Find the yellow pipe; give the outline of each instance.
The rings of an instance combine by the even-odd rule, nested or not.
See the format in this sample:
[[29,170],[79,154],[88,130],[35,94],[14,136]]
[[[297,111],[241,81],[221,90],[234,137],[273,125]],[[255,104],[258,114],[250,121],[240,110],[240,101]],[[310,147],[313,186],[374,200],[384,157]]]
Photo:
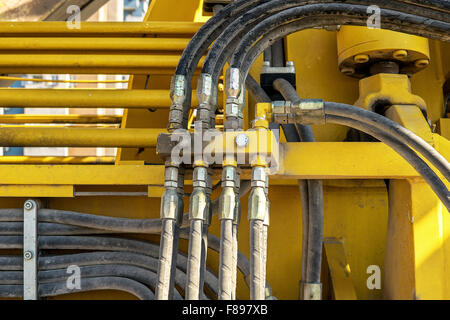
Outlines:
[[122,116],[90,115],[81,115],[77,114],[65,115],[40,115],[18,114],[4,114],[0,116],[0,123],[5,124],[20,124],[31,123],[36,124],[40,123],[53,124],[120,124],[122,120]]
[[[169,108],[171,103],[169,90],[145,90],[135,89],[131,90],[109,89],[9,89],[0,89],[0,106],[11,108],[104,108],[142,108],[146,109],[151,108]],[[198,103],[195,92],[192,92],[192,99],[194,105]]]
[[18,81],[35,82],[59,83],[86,83],[90,84],[107,83],[127,83],[130,81],[128,80],[80,80],[53,80],[43,79],[31,78],[27,78],[8,76],[0,76],[0,80]]
[[79,29],[69,29],[66,22],[0,22],[0,34],[5,35],[10,34],[15,36],[20,35],[36,34],[61,35],[67,36],[88,35],[124,35],[128,36],[133,35],[137,36],[153,34],[180,35],[178,34],[191,35],[196,33],[203,23],[179,22],[153,21],[151,22],[81,22]]
[[179,55],[159,55],[137,54],[90,54],[92,55],[74,54],[0,54],[0,73],[47,74],[63,74],[67,73],[76,74],[80,74],[84,73],[89,74],[163,74],[172,73],[177,65],[180,57]]
[[108,129],[76,128],[43,128],[21,127],[10,128],[8,127],[0,127],[0,145],[6,147],[81,147],[122,147],[124,148],[155,147],[157,142],[157,138],[160,133],[166,132],[166,129]]
[[115,159],[114,157],[39,157],[35,156],[31,157],[27,156],[0,156],[0,164],[92,164],[96,163],[107,164],[113,164]]
[[25,51],[36,50],[56,50],[67,51],[74,50],[91,51],[95,50],[104,51],[183,51],[189,42],[189,39],[175,38],[96,38],[44,37],[19,37],[4,37],[0,39],[0,50],[21,50]]

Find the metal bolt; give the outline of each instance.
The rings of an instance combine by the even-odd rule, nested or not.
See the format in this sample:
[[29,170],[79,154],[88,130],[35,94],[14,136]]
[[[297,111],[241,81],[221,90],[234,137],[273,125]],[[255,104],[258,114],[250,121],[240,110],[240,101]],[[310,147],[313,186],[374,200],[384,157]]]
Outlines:
[[423,68],[429,65],[429,60],[427,59],[420,59],[415,62],[415,66],[418,68]]
[[32,209],[34,205],[32,201],[26,201],[24,205],[24,207],[26,210],[30,210]]
[[247,135],[245,134],[238,134],[235,139],[236,143],[238,147],[246,147],[248,145],[249,141],[249,139]]
[[355,73],[355,69],[352,67],[343,67],[341,70],[342,73],[349,76],[354,74]]
[[361,55],[357,55],[354,57],[354,61],[359,64],[366,63],[370,60],[370,57],[368,55],[364,54],[359,54]]
[[292,61],[287,61],[286,67],[287,65],[287,67],[294,66],[294,62]]
[[398,50],[394,52],[393,51],[393,56],[395,59],[402,60],[407,58],[408,56],[408,51],[406,50]]
[[31,260],[33,257],[33,253],[31,251],[28,251],[24,252],[24,259],[27,260]]

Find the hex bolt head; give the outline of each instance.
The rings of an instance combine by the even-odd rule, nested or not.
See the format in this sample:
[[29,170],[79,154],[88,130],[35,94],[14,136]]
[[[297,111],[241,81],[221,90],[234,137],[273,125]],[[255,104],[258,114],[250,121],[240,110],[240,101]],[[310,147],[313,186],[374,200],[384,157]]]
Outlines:
[[353,75],[355,73],[355,69],[352,67],[343,67],[342,69],[341,67],[341,72],[346,75],[349,76]]
[[33,202],[31,201],[26,201],[24,205],[24,208],[27,210],[31,210],[34,206]]
[[393,52],[393,56],[395,59],[402,60],[406,59],[408,56],[408,51],[406,50],[397,50]]
[[245,134],[238,134],[235,139],[236,145],[239,147],[246,147],[248,145],[249,141],[249,139],[247,135]]
[[27,260],[31,260],[33,257],[33,253],[30,251],[25,251],[24,254],[24,259]]
[[369,62],[370,58],[369,55],[365,54],[358,54],[360,55],[356,55],[354,58],[355,63],[361,64]]

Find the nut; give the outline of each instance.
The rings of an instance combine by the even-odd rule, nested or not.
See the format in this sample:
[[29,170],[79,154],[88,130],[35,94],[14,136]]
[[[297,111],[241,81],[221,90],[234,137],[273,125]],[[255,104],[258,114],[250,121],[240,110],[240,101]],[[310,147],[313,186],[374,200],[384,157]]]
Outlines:
[[25,251],[24,254],[24,259],[27,260],[31,260],[33,257],[33,253],[30,251]]
[[199,102],[199,104],[206,103],[212,104],[213,92],[213,80],[211,75],[203,73],[199,76],[198,80],[197,89],[197,95]]
[[238,68],[231,68],[227,70],[226,74],[225,87],[225,91],[227,95],[227,97],[232,97],[236,98],[240,95],[242,86],[242,79],[240,71]]
[[176,75],[172,77],[171,84],[170,95],[171,99],[174,104],[181,105],[185,102],[187,87],[187,81],[185,76],[181,75]]
[[34,203],[31,201],[29,200],[25,202],[24,207],[26,210],[30,210],[34,207]]

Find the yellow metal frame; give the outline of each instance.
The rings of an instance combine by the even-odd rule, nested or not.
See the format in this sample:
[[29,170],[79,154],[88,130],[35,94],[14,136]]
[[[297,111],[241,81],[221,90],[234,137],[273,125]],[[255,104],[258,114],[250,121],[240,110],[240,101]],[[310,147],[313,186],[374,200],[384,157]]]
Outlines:
[[[67,29],[64,22],[41,23],[0,22],[0,35],[10,38],[0,50],[0,72],[58,72],[117,73],[132,74],[128,90],[44,91],[28,91],[0,90],[0,101],[14,106],[69,107],[126,107],[120,129],[112,129],[115,136],[103,137],[104,130],[31,128],[0,128],[0,138],[9,130],[8,140],[28,146],[44,135],[51,138],[37,145],[66,145],[80,140],[89,141],[84,146],[122,146],[116,158],[0,157],[0,207],[22,207],[24,198],[33,197],[47,197],[49,207],[123,217],[124,212],[131,218],[159,218],[159,205],[164,179],[164,165],[155,152],[156,137],[167,122],[168,115],[170,78],[179,58],[179,50],[208,17],[202,14],[202,1],[153,0],[144,23],[83,23],[81,29]],[[267,277],[278,299],[297,299],[300,279],[301,239],[301,201],[295,179],[320,179],[324,181],[325,239],[324,250],[334,297],[338,299],[367,299],[394,298],[448,299],[450,294],[447,258],[450,254],[450,220],[447,212],[411,166],[383,143],[343,142],[349,129],[336,125],[312,126],[318,143],[285,143],[281,136],[279,170],[271,177],[270,195],[272,215],[268,253]],[[448,60],[450,47],[432,40],[428,53],[420,43],[409,43],[430,59],[429,67],[411,78],[411,85],[405,76],[380,75],[360,81],[345,76],[339,72],[336,32],[321,30],[306,30],[286,37],[286,58],[296,64],[298,90],[303,98],[320,98],[352,104],[360,97],[358,105],[369,108],[378,97],[389,97],[391,105],[386,115],[423,137],[450,160],[450,143],[447,139],[450,126],[445,119],[440,121],[440,136],[430,130],[421,111],[425,106],[434,124],[441,118],[442,101],[438,90],[450,71]],[[113,197],[74,197],[75,189],[92,190],[147,190],[147,196],[133,198]],[[0,116],[0,123],[55,123],[60,121],[66,123],[118,120],[97,118],[90,119]],[[27,49],[34,43],[47,50],[60,50],[56,37],[76,38],[64,54],[46,53],[37,58],[32,50],[18,55],[7,51]],[[150,55],[122,52],[113,57],[102,51],[117,45],[117,37],[133,38],[134,50],[155,50]],[[383,276],[383,290],[369,290],[366,285],[368,265],[380,265]],[[242,219],[239,247],[248,256],[249,246],[248,222]],[[80,57],[69,52],[87,46],[100,55]],[[244,116],[246,128],[253,119],[254,104],[250,97]],[[238,280],[238,298],[248,298],[248,290],[240,274]],[[106,292],[102,294],[76,294],[75,298],[110,297],[129,297]],[[218,255],[208,252],[208,267],[217,272]],[[258,112],[255,126],[265,128],[268,122]],[[214,218],[209,232],[219,235],[218,221]],[[249,179],[251,167],[243,168],[242,179]],[[260,58],[251,73],[257,75],[262,62]],[[192,183],[188,171],[186,188],[189,193]],[[97,44],[90,40],[100,37],[109,38]],[[215,170],[214,180],[220,179],[221,170]],[[244,217],[247,200],[243,198],[242,207]],[[50,37],[42,42],[33,37]],[[383,179],[390,179],[389,191]],[[186,242],[182,241],[180,248],[186,250]],[[102,144],[100,139],[107,139],[109,144]]]

